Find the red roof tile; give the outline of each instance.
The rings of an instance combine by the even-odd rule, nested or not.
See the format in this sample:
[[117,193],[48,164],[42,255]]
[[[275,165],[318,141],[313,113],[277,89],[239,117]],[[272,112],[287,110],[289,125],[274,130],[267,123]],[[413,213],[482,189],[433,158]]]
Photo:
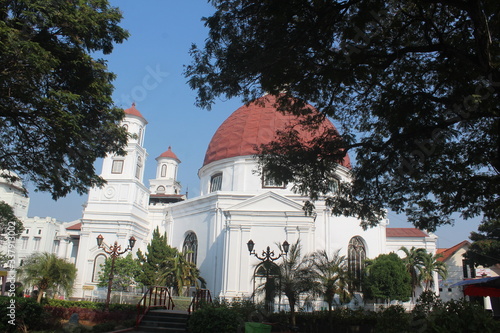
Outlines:
[[458,250],[466,246],[470,246],[470,242],[466,240],[463,241],[457,244],[452,247],[445,249],[439,249],[437,250],[437,254],[441,254],[443,256],[441,257],[436,260],[441,261],[445,261],[455,254]]
[[82,223],[78,222],[80,223],[77,223],[73,225],[66,228],[66,230],[81,230],[81,227]]
[[[300,118],[289,113],[283,113],[278,111],[276,105],[277,101],[275,96],[267,95],[258,99],[247,105],[242,106],[230,115],[217,130],[213,137],[207,149],[203,165],[227,158],[239,156],[253,155],[256,154],[256,148],[268,143],[275,139],[276,132],[280,130],[285,130],[288,126],[297,124],[300,120]],[[335,129],[332,123],[326,118],[315,132],[320,133],[326,130]],[[294,128],[299,131],[299,135],[304,141],[311,140],[314,134],[298,127]],[[347,154],[341,164],[346,167],[350,167],[350,161]]]
[[139,110],[136,109],[135,104],[134,102],[131,107],[123,111],[127,114],[136,116],[141,118],[144,119],[145,122],[146,120],[142,115]]
[[159,156],[158,158],[164,157],[171,158],[176,160],[180,163],[181,162],[175,154],[176,153],[173,153],[170,146],[169,146],[167,151],[166,151]]
[[421,230],[414,228],[387,228],[386,231],[386,236],[389,237],[429,237],[427,236],[429,235]]

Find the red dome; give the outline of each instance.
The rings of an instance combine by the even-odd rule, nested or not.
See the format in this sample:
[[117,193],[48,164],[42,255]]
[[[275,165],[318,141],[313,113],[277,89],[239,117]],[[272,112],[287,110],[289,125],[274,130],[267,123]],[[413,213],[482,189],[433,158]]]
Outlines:
[[135,104],[136,103],[132,103],[132,106],[129,108],[124,110],[125,113],[131,115],[136,116],[140,118],[144,119],[144,121],[146,121],[145,119],[139,111],[139,110],[136,109]]
[[180,161],[174,152],[172,151],[170,146],[169,146],[167,151],[166,151],[160,155],[157,159],[162,157],[171,158],[177,160],[180,164]]
[[[276,132],[280,130],[284,130],[290,125],[297,124],[300,118],[291,114],[277,111],[276,104],[276,97],[267,95],[254,101],[248,105],[244,105],[231,114],[218,129],[212,138],[205,155],[204,166],[210,163],[227,158],[239,156],[254,155],[257,148],[272,141],[276,138]],[[332,123],[326,118],[317,131],[322,131],[326,129],[335,129]],[[305,140],[309,140],[313,137],[310,132],[303,130],[298,125],[299,135]],[[347,154],[341,164],[346,167],[350,167],[350,161]]]

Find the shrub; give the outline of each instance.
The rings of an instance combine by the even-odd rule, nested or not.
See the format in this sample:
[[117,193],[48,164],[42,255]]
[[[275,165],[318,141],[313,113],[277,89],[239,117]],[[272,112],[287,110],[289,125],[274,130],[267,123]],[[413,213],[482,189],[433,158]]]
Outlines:
[[399,333],[410,332],[411,314],[406,312],[403,306],[399,305],[393,305],[386,308],[381,311],[376,313],[376,319],[375,332],[386,333]]
[[426,320],[426,328],[425,332],[476,332],[493,333],[500,332],[500,323],[495,321],[491,315],[482,306],[467,301],[463,300],[457,301],[453,300],[445,303],[441,306],[435,307]]
[[[0,316],[2,319],[0,322],[0,332],[13,332],[21,327],[23,327],[29,330],[41,330],[47,328],[51,319],[47,313],[43,310],[43,306],[36,302],[36,300],[29,298],[0,296]],[[11,311],[12,303],[15,307],[15,311]],[[12,320],[15,325],[8,323]]]
[[192,314],[188,322],[189,332],[194,333],[216,332],[221,333],[233,333],[238,331],[238,328],[244,327],[244,322],[237,310],[225,305],[216,306],[207,304]]

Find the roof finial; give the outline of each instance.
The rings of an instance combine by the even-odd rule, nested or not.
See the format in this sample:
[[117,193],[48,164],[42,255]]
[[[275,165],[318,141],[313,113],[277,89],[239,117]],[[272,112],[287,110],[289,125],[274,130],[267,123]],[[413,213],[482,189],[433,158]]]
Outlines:
[[132,107],[135,107],[136,105],[136,103],[134,101],[132,104]]

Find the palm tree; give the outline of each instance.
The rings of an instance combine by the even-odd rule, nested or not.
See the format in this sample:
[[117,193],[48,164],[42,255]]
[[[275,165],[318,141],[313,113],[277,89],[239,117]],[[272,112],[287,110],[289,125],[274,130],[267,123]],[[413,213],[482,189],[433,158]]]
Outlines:
[[424,289],[427,291],[433,286],[434,280],[434,273],[437,273],[442,279],[446,279],[447,275],[447,270],[446,266],[444,262],[437,260],[443,255],[439,254],[434,255],[426,252],[422,254],[422,260],[420,268],[420,281],[425,283]]
[[352,298],[352,293],[349,289],[349,276],[345,256],[339,256],[339,249],[330,258],[325,250],[321,250],[312,254],[310,258],[312,265],[314,277],[319,283],[319,287],[323,296],[329,307],[329,311],[332,310],[336,295],[338,295],[341,304],[348,303]]
[[280,291],[287,297],[290,308],[291,319],[291,323],[294,327],[296,323],[295,316],[295,309],[302,295],[319,293],[319,284],[314,280],[314,275],[308,261],[301,257],[301,250],[300,239],[296,243],[291,245],[288,253],[281,262],[277,264],[280,272]]
[[204,284],[204,280],[200,277],[199,270],[193,262],[186,260],[186,253],[178,252],[174,258],[173,267],[173,275],[175,287],[179,295],[181,295],[182,291],[185,286],[198,286],[198,279]]
[[186,260],[186,254],[176,250],[174,257],[167,259],[171,262],[166,267],[166,269],[162,272],[160,280],[168,286],[173,287],[177,294],[181,295],[185,286],[199,286],[198,280],[203,285],[205,284],[205,280],[199,275],[199,270],[194,263]]
[[32,255],[26,259],[22,267],[17,270],[21,278],[26,285],[36,286],[39,290],[37,301],[40,303],[43,293],[50,289],[56,291],[59,287],[69,295],[72,293],[73,284],[76,277],[77,270],[74,264],[67,261],[65,259],[59,258],[54,254],[45,252],[43,253],[37,253]]
[[422,263],[422,257],[427,253],[425,249],[412,247],[410,250],[404,246],[399,249],[404,252],[406,256],[403,260],[407,269],[410,274],[411,278],[412,298],[415,297],[415,292],[416,288],[420,283],[420,274]]

